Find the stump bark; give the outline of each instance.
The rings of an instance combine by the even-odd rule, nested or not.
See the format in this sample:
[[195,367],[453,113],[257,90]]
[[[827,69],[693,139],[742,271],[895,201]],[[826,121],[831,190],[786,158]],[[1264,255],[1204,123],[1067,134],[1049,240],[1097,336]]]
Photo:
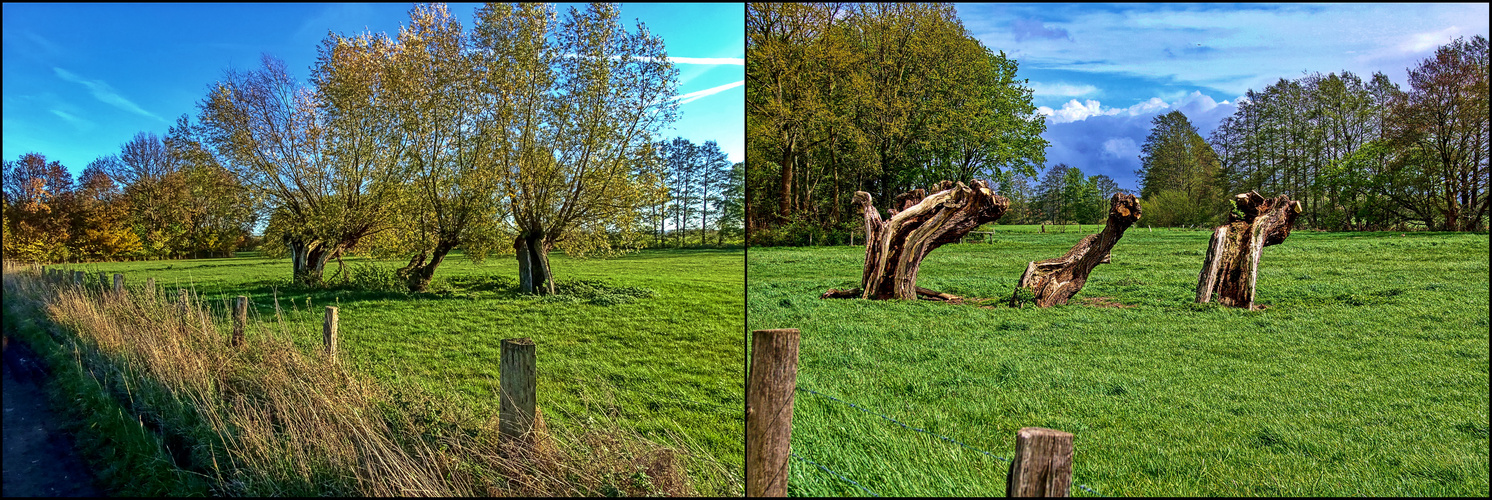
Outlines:
[[1204,262],[1197,287],[1196,303],[1209,302],[1215,294],[1218,302],[1226,306],[1254,309],[1254,305],[1257,268],[1262,248],[1281,243],[1287,238],[1301,210],[1300,204],[1284,195],[1271,199],[1266,199],[1255,191],[1234,196],[1237,209],[1229,215],[1228,223],[1215,229]]
[[[1086,236],[1062,257],[1029,263],[1016,287],[1031,290],[1036,306],[1045,307],[1066,303],[1081,290],[1093,269],[1100,264],[1110,262],[1109,253],[1125,231],[1141,217],[1141,209],[1137,198],[1131,194],[1117,193],[1111,198],[1111,206],[1105,228],[1099,233]],[[1017,306],[1017,294],[1011,298],[1011,306]]]
[[921,188],[897,196],[887,211],[890,218],[883,221],[868,192],[856,192],[854,198],[856,205],[864,214],[866,233],[866,252],[860,288],[851,290],[829,289],[821,298],[839,298],[860,297],[870,299],[915,299],[920,295],[930,299],[947,300],[957,297],[915,286],[921,260],[931,251],[945,244],[959,241],[963,236],[985,223],[999,219],[1008,209],[1009,201],[993,192],[984,181],[974,180],[968,185],[946,181],[941,182],[930,195]]

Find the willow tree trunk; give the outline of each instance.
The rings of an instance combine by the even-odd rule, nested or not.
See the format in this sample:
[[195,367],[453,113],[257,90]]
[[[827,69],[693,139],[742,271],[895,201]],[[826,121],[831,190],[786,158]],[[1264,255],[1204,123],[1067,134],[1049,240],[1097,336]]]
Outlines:
[[1236,195],[1234,201],[1237,208],[1229,217],[1228,223],[1215,229],[1199,278],[1196,297],[1198,303],[1209,302],[1215,293],[1221,305],[1253,309],[1258,262],[1263,247],[1282,243],[1288,236],[1301,210],[1300,204],[1284,195],[1271,199],[1266,199],[1255,191]]
[[286,243],[290,250],[292,261],[294,282],[303,285],[317,285],[321,283],[324,268],[327,262],[338,255],[337,249],[327,246],[324,241],[291,238],[287,238]]
[[450,242],[440,241],[432,251],[426,250],[412,258],[408,265],[396,271],[396,275],[405,280],[406,285],[411,292],[422,292],[426,290],[433,278],[433,274],[442,262],[444,257],[454,248],[455,244]]
[[515,238],[514,245],[519,266],[520,292],[532,294],[551,295],[555,293],[554,285],[547,255],[551,249],[551,245],[540,232],[526,232]]
[[[1110,251],[1128,228],[1141,217],[1141,208],[1136,196],[1117,192],[1111,199],[1111,205],[1106,225],[1100,233],[1085,237],[1062,257],[1029,263],[1027,269],[1018,282],[1018,288],[1029,289],[1034,296],[1034,303],[1040,307],[1065,304],[1083,288],[1089,275],[1097,265],[1108,262]],[[1016,297],[1012,297],[1012,306],[1018,306]]]
[[983,181],[975,180],[968,185],[946,181],[940,183],[930,196],[922,188],[898,195],[887,211],[890,219],[882,220],[868,192],[856,192],[853,199],[864,215],[867,236],[866,252],[860,289],[851,290],[828,290],[822,298],[842,298],[858,296],[869,299],[915,299],[918,295],[945,300],[957,297],[917,287],[915,283],[920,263],[929,252],[945,244],[959,241],[962,237],[982,224],[999,219],[1009,207],[1009,200],[993,193]]

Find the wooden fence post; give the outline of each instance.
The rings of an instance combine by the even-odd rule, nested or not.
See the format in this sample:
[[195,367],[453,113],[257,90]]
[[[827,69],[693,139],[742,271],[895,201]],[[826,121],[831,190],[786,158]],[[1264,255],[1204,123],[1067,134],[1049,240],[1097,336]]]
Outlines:
[[237,296],[234,307],[233,314],[234,325],[231,340],[231,345],[235,347],[242,345],[244,340],[244,332],[246,324],[247,302],[246,296]]
[[752,331],[752,355],[747,392],[746,425],[746,496],[757,497],[765,496],[780,497],[786,496],[789,465],[791,429],[800,333],[798,329],[772,329]]
[[536,345],[530,338],[504,339],[501,344],[500,363],[500,395],[499,430],[502,437],[507,440],[519,439],[532,430],[536,407]]
[[1071,481],[1073,446],[1073,434],[1045,428],[1029,427],[1018,430],[1015,452],[1007,477],[1007,497],[1068,497]]
[[75,286],[82,287],[84,284],[85,277],[85,273],[81,271],[73,271],[73,283]]
[[124,289],[124,275],[117,273],[113,275],[113,288],[116,293],[123,293]]
[[323,339],[325,352],[328,358],[335,359],[337,351],[338,308],[333,306],[326,306],[323,328]]
[[178,296],[178,313],[182,318],[184,322],[185,319],[188,298],[188,293],[186,289],[179,289]]

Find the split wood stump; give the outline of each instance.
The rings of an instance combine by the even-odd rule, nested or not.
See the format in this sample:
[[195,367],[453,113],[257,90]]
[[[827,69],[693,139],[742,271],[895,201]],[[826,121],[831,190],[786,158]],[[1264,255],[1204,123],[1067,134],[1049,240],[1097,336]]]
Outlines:
[[[1110,251],[1128,228],[1141,217],[1141,208],[1137,198],[1131,194],[1115,193],[1111,199],[1111,205],[1106,225],[1101,232],[1084,238],[1062,257],[1029,263],[1016,288],[1030,290],[1034,296],[1035,304],[1040,307],[1065,304],[1083,288],[1089,275],[1096,266],[1110,261]],[[1011,298],[1011,306],[1018,306],[1017,294]]]
[[1236,210],[1229,215],[1228,223],[1215,229],[1204,262],[1197,287],[1196,302],[1201,303],[1209,302],[1215,293],[1219,303],[1225,306],[1253,309],[1258,262],[1263,247],[1282,243],[1288,236],[1301,209],[1300,203],[1282,195],[1272,199],[1266,199],[1255,191],[1234,196]]
[[945,244],[956,242],[981,225],[999,219],[1009,207],[1009,200],[996,194],[982,180],[974,180],[968,185],[943,180],[930,195],[921,188],[897,196],[887,211],[890,218],[883,221],[868,192],[856,191],[854,202],[864,215],[867,236],[866,253],[860,288],[849,290],[829,289],[820,298],[915,299],[919,296],[937,300],[949,300],[958,297],[918,287],[915,283],[920,263],[929,252]]

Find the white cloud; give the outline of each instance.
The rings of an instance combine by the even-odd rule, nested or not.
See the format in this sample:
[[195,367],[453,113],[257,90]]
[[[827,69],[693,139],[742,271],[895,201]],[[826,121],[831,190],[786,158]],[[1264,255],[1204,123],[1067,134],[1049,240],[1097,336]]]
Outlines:
[[51,109],[50,112],[55,115],[67,121],[82,131],[86,131],[92,129],[94,125],[91,121],[77,117],[64,111],[56,109]]
[[737,87],[744,86],[744,80],[714,87],[707,89],[680,95],[674,98],[682,105],[704,97],[725,91]]
[[88,80],[58,67],[53,67],[55,73],[64,80],[82,85],[88,89],[92,96],[100,101],[126,111],[153,118],[163,122],[167,122],[158,116],[145,110],[126,98],[120,95],[109,85],[105,82],[97,80]]
[[1398,52],[1409,53],[1418,53],[1432,50],[1439,46],[1450,43],[1453,38],[1463,30],[1456,26],[1451,26],[1443,29],[1424,33],[1417,33],[1409,36],[1397,46]]
[[1193,91],[1169,103],[1159,97],[1154,97],[1125,108],[1103,107],[1100,101],[1090,99],[1080,103],[1075,99],[1069,101],[1058,110],[1043,106],[1037,109],[1037,113],[1048,117],[1051,123],[1067,123],[1085,120],[1091,117],[1119,115],[1128,116],[1138,116],[1150,114],[1159,114],[1162,110],[1177,109],[1189,115],[1205,113],[1227,102],[1220,103],[1199,91]]
[[1075,98],[1063,105],[1059,111],[1042,105],[1037,110],[1038,114],[1045,115],[1054,123],[1066,123],[1084,120],[1092,116],[1111,115],[1121,111],[1112,108],[1104,109],[1099,101],[1090,99],[1080,104]]
[[1070,97],[1083,96],[1099,92],[1098,88],[1092,85],[1076,85],[1065,83],[1055,83],[1049,84],[1038,82],[1030,82],[1028,86],[1031,88],[1035,96],[1051,96]]

